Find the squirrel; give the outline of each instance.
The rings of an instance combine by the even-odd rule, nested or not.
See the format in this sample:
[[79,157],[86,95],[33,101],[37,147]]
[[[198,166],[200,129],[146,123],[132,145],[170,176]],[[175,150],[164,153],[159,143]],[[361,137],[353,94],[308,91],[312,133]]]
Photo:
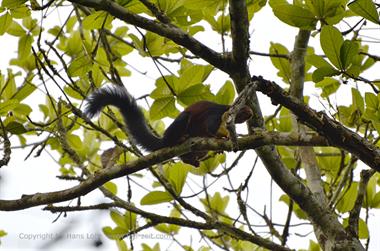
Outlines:
[[[91,118],[98,114],[105,106],[110,105],[118,108],[124,119],[128,134],[136,143],[146,150],[151,152],[162,148],[176,145],[182,143],[189,138],[194,137],[228,138],[228,132],[226,129],[225,121],[222,121],[224,114],[231,106],[219,104],[209,101],[200,101],[188,106],[185,110],[180,113],[165,131],[162,137],[156,136],[149,127],[142,112],[138,106],[135,100],[124,87],[114,85],[101,88],[92,93],[87,99],[85,110],[85,114]],[[207,152],[191,152],[180,156],[182,162],[198,167],[200,164],[200,160],[207,156]],[[252,110],[247,106],[245,106],[236,113],[235,123],[242,123],[248,120],[252,115]]]

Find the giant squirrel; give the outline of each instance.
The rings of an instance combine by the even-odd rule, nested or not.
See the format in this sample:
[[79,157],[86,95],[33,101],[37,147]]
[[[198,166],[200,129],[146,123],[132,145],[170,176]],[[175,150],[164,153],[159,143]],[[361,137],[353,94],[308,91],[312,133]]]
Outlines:
[[[112,86],[101,88],[92,93],[87,99],[87,103],[85,109],[85,114],[91,118],[98,114],[105,106],[109,105],[117,107],[123,116],[129,136],[139,145],[148,151],[154,151],[162,148],[176,145],[182,143],[189,138],[194,137],[228,138],[228,132],[225,127],[225,121],[222,121],[225,113],[231,107],[228,105],[223,105],[208,101],[200,101],[188,106],[185,110],[181,112],[165,131],[162,137],[157,137],[148,126],[143,114],[137,104],[135,99],[129,94],[125,88],[116,85]],[[207,155],[207,152],[191,152],[180,156],[182,161],[197,167],[200,165],[199,161]],[[252,110],[247,106],[245,106],[236,113],[235,123],[242,123],[249,119],[252,115]]]

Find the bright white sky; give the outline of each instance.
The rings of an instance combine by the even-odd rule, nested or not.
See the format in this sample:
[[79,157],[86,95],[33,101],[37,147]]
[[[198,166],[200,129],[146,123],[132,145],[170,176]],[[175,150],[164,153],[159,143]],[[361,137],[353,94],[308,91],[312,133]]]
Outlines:
[[[45,246],[48,250],[84,250],[91,247],[91,241],[100,233],[102,225],[114,226],[106,212],[91,212],[69,213],[67,217],[62,217],[55,223],[51,222],[58,216],[41,210],[42,207],[38,207],[16,212],[0,212],[0,228],[8,232],[8,236],[2,239],[2,249],[9,250],[36,250]],[[76,184],[76,182],[59,181],[54,177],[59,174],[57,166],[54,161],[45,151],[40,158],[29,158],[26,162],[24,159],[30,149],[25,150],[13,151],[11,161],[9,165],[0,169],[1,178],[0,187],[0,199],[13,199],[18,198],[23,194],[29,194],[64,189]],[[270,41],[282,43],[291,51],[297,29],[291,28],[274,19],[270,9],[267,7],[255,16],[251,30],[251,50],[262,52],[269,52]],[[132,72],[133,78],[128,79],[126,84],[131,92],[137,97],[149,93],[154,87],[154,80],[159,74],[150,61],[134,60],[132,66],[142,71],[148,71],[147,76]],[[269,215],[269,195],[271,180],[264,167],[260,164],[255,168],[253,181],[254,187],[250,192],[249,201],[255,201],[251,205],[262,214],[265,204]],[[252,73],[262,75],[266,78],[280,82],[268,58],[264,57],[253,56],[251,64]],[[5,72],[13,52],[17,51],[17,43],[11,38],[5,40],[1,37],[2,45],[0,49],[0,69]],[[160,241],[161,250],[179,250],[175,244],[171,246],[170,240],[146,240],[140,237],[134,243],[135,248],[139,251],[141,242],[153,243]],[[93,192],[82,198],[82,205],[96,204],[103,201],[103,196],[98,192]],[[282,203],[275,206],[273,212],[274,222],[283,223],[287,208]],[[289,246],[293,248],[307,248],[309,236],[305,238],[290,236]],[[241,177],[236,177],[239,181],[250,170],[254,157],[251,151],[245,158]],[[63,232],[70,234],[64,235],[61,243],[53,248],[47,247],[49,238]],[[305,92],[312,97],[312,104],[318,107],[320,102],[314,97],[319,93],[310,85],[306,85]],[[216,74],[206,82],[218,83],[218,88],[227,79],[225,74]],[[273,109],[268,99],[260,95],[260,102],[265,113],[269,114]],[[198,35],[197,38],[214,48],[216,39],[209,36]],[[371,216],[372,236],[377,236],[373,226],[380,226],[380,216]],[[115,250],[115,242],[105,240],[104,244],[99,250]],[[371,250],[380,250],[380,239],[371,237]],[[133,199],[137,202],[146,193],[143,189],[133,191]],[[125,179],[121,177],[119,188],[119,197],[126,191]],[[277,203],[280,193],[279,189],[274,185],[273,203]],[[308,227],[297,228],[298,234],[307,234],[312,230]],[[179,240],[189,241],[184,228],[179,236]],[[339,98],[339,103],[351,101],[348,87],[346,99]],[[142,185],[146,187],[151,187],[152,178],[148,178]],[[144,207],[147,211],[158,212],[159,207]],[[195,191],[199,190],[195,183],[190,181],[189,184]],[[35,234],[47,234],[47,240],[43,240]],[[256,218],[251,222],[255,224],[264,224]],[[199,236],[195,235],[192,240],[196,244],[199,240]],[[257,232],[263,231],[267,232],[267,228],[258,228]],[[33,234],[38,240],[28,240]],[[155,233],[151,230],[145,230],[146,234]],[[235,198],[231,197],[229,202],[234,203]],[[61,19],[64,20],[64,15],[60,12]],[[35,99],[35,104],[41,101]],[[33,114],[39,114],[38,109]],[[19,144],[16,140],[12,144]],[[210,189],[219,189],[215,186]],[[229,158],[230,163],[234,158]],[[187,189],[187,195],[191,191]],[[140,224],[144,223],[140,220]]]

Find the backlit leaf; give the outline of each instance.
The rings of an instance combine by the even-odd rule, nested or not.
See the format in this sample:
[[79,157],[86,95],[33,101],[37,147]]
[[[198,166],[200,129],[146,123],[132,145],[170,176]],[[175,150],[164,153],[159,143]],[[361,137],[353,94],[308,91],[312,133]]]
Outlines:
[[340,49],[343,43],[343,38],[339,30],[332,26],[327,25],[323,27],[320,36],[320,43],[323,50],[325,54],[332,64],[339,69],[343,69],[340,59]]
[[376,7],[375,2],[371,0],[356,0],[348,4],[348,8],[352,10],[355,13],[374,23],[379,24],[379,14]]

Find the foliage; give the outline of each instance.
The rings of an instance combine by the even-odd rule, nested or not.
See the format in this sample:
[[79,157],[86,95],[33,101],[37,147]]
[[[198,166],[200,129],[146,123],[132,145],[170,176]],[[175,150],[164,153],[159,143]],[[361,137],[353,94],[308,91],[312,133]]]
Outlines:
[[[109,210],[110,225],[102,228],[104,236],[116,243],[119,250],[133,250],[126,237],[149,230],[172,237],[183,250],[213,250],[218,247],[229,250],[261,250],[282,247],[286,251],[288,238],[294,233],[291,223],[310,223],[325,231],[324,226],[312,219],[314,211],[297,200],[296,193],[304,195],[306,190],[315,193],[309,175],[308,162],[302,157],[297,143],[275,146],[280,158],[272,157],[284,167],[285,173],[299,181],[299,186],[269,171],[273,178],[284,191],[277,197],[273,211],[289,210],[289,214],[283,214],[284,223],[278,224],[268,216],[265,209],[254,206],[256,194],[269,197],[269,191],[252,191],[256,188],[252,181],[254,156],[251,152],[236,158],[220,151],[211,151],[198,168],[182,163],[176,158],[152,165],[144,160],[123,126],[121,116],[116,109],[108,108],[92,123],[82,112],[88,95],[96,89],[109,84],[123,84],[128,90],[143,89],[148,106],[142,100],[138,100],[150,125],[158,134],[162,134],[168,120],[174,118],[187,106],[200,100],[208,100],[223,104],[231,104],[242,90],[251,74],[236,63],[248,64],[248,53],[253,57],[265,55],[270,58],[270,68],[276,71],[278,78],[272,77],[292,95],[292,88],[300,81],[308,90],[299,102],[303,102],[313,108],[320,106],[338,125],[355,132],[376,151],[378,151],[380,130],[380,78],[373,69],[379,64],[379,55],[373,54],[375,45],[362,34],[367,26],[379,28],[379,3],[371,0],[295,0],[291,2],[284,0],[237,1],[239,6],[234,6],[234,1],[218,0],[186,0],[140,1],[136,0],[100,1],[66,1],[2,0],[0,10],[0,40],[11,36],[17,43],[17,54],[9,62],[8,68],[0,73],[0,127],[5,163],[8,156],[13,159],[15,149],[32,146],[27,158],[34,153],[39,157],[44,150],[57,157],[56,172],[62,179],[75,180],[80,185],[109,170],[109,178],[96,186],[112,203],[93,206]],[[367,226],[369,211],[380,207],[380,176],[359,161],[359,157],[330,142],[329,147],[312,144],[312,161],[319,171],[318,184],[323,192],[324,199],[318,205],[335,217],[338,224],[354,240],[369,240],[372,230]],[[267,45],[268,53],[257,53],[247,47],[244,57],[234,51],[249,45],[243,36],[236,40],[237,25],[248,33],[255,24],[254,16],[270,7],[275,19],[308,36],[302,56],[297,58],[298,47],[291,48],[275,40]],[[319,135],[309,129],[297,131],[301,126],[290,110],[281,103],[276,112],[270,114],[271,108],[264,110],[266,132],[272,131],[280,135],[305,134]],[[113,167],[124,165],[132,169],[141,164],[150,172],[133,172],[128,175],[128,192],[121,188],[125,181],[117,180]],[[308,239],[309,250],[319,250],[324,245],[318,236]],[[161,250],[160,244],[141,241],[142,250]],[[152,74],[150,83],[133,83],[134,76]],[[60,25],[48,14],[52,11],[62,11],[65,18]],[[196,38],[208,37],[221,39],[207,47]],[[267,234],[255,227],[257,221],[265,221]],[[202,242],[197,243],[189,242],[191,235],[201,235]],[[243,5],[245,15],[234,16],[233,11]],[[139,72],[134,65],[137,60],[148,69]],[[261,114],[256,105],[254,118],[260,121]],[[177,236],[190,237],[185,242],[177,241]],[[297,65],[302,65],[301,77],[297,76]],[[267,169],[270,164],[258,153]],[[6,232],[0,229],[0,238],[6,238]],[[252,35],[253,44],[262,38]],[[254,62],[248,65],[257,74]],[[247,16],[242,25],[236,20]],[[248,101],[255,107],[256,98]],[[319,92],[316,98],[306,96]],[[281,187],[279,180],[290,186]],[[219,73],[223,81],[215,80]],[[55,204],[46,203],[47,209]]]

